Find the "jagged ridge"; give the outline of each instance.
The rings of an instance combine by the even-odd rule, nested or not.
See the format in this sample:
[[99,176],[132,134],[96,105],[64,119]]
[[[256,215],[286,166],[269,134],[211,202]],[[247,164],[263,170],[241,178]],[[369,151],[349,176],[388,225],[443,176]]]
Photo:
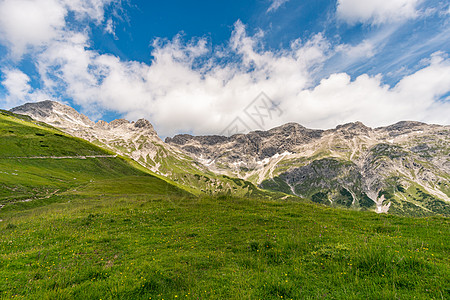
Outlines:
[[171,146],[163,142],[158,136],[151,123],[145,119],[140,119],[134,122],[123,119],[114,120],[109,123],[101,120],[96,123],[92,121],[87,117],[68,106],[54,101],[45,101],[34,103],[29,103],[12,109],[11,112],[27,115],[35,119],[59,128],[67,133],[84,139],[122,155],[129,157],[155,173],[170,179],[174,181],[195,193],[220,194],[225,194],[233,191],[234,194],[243,196],[260,194],[257,188],[252,184],[222,176],[218,176],[176,147]]
[[450,200],[449,187],[450,161],[448,156],[450,140],[449,135],[449,126],[432,125],[411,121],[403,121],[392,125],[373,129],[360,122],[344,124],[328,130],[318,130],[308,129],[296,123],[290,123],[265,131],[258,131],[226,137],[220,136],[202,136],[178,135],[172,138],[166,138],[166,142],[183,150],[197,160],[205,164],[212,171],[250,180],[261,187],[309,198],[322,204],[374,209],[379,212],[396,212],[402,214],[442,213],[448,215],[450,212],[448,204]]
[[[236,192],[241,185],[228,176],[247,180],[263,188],[308,198],[323,204],[376,210],[382,212],[416,215],[441,213],[450,216],[449,206],[450,194],[449,126],[432,125],[411,121],[403,121],[386,127],[370,128],[359,122],[344,124],[328,130],[309,129],[296,123],[288,123],[267,131],[256,131],[245,134],[238,134],[228,137],[215,135],[209,136],[196,136],[181,134],[162,141],[148,120],[143,119],[133,122],[121,119],[110,122],[99,121],[95,123],[68,106],[52,101],[27,104],[11,110],[17,113],[22,113],[62,129],[71,134],[108,148],[120,154],[128,156],[155,172],[187,186],[192,186],[209,193]],[[248,188],[242,192],[248,193]]]

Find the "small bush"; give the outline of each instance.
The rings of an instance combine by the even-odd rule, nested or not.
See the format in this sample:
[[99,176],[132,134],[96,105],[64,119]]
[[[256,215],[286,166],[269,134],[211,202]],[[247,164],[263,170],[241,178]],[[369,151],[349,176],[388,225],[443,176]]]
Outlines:
[[252,241],[249,243],[249,247],[250,251],[255,252],[257,252],[259,249],[259,243],[256,241]]
[[6,227],[6,229],[12,230],[13,229],[17,228],[17,226],[11,223],[9,223]]

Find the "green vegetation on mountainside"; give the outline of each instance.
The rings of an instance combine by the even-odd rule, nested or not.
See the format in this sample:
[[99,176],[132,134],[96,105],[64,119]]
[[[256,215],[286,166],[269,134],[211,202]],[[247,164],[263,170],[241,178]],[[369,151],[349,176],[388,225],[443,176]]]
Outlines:
[[[275,177],[262,181],[260,187],[274,192],[278,191],[288,194],[294,194],[307,198],[316,203],[337,207],[352,208],[360,210],[375,209],[375,202],[368,197],[363,186],[363,175],[358,167],[353,162],[331,157],[311,161],[302,166],[289,169]],[[382,204],[390,203],[389,213],[405,216],[424,216],[437,215],[450,216],[450,206],[444,201],[426,191],[424,187],[400,175],[385,173],[383,180],[383,184],[379,191],[379,196],[384,195],[386,200]],[[399,148],[390,145],[380,144],[370,151],[375,153],[373,161],[373,169],[384,163],[386,159],[395,159],[405,154]],[[448,192],[447,182],[440,182],[439,186],[444,193]],[[402,184],[407,185],[407,189]]]
[[[39,123],[29,120],[24,116],[0,112],[0,204],[46,197],[89,183],[93,181],[132,176],[142,177],[146,180],[154,182],[154,186],[166,185],[169,190],[179,190],[163,180],[137,169],[121,158],[115,157],[110,153],[81,139],[74,138],[48,126],[43,126]],[[96,157],[86,158],[82,156],[112,156],[110,157]],[[69,158],[51,158],[53,157],[71,157]]]
[[[1,137],[8,135],[10,149],[2,148],[0,155],[0,195],[3,206],[0,210],[0,299],[268,299],[450,299],[450,221],[445,217],[409,218],[356,211],[335,209],[315,204],[291,201],[280,193],[277,200],[243,180],[224,176],[223,180],[247,190],[251,198],[234,197],[228,192],[219,197],[195,197],[165,181],[149,174],[118,157],[49,159],[10,158],[20,156],[54,156],[52,149],[61,155],[94,153],[107,154],[104,150],[78,139],[74,139],[54,130],[0,114]],[[430,196],[412,186],[407,189],[397,185],[396,190],[383,191],[386,198],[399,191],[429,200]],[[59,133],[43,141],[50,147],[40,147],[40,139],[51,134]],[[340,191],[343,204],[351,196],[348,191]],[[192,174],[198,180],[207,182],[210,178]]]
[[[104,195],[97,185],[89,185],[77,194],[61,196],[59,202],[36,208],[19,205],[10,205],[1,213],[0,234],[0,293],[4,298],[45,299],[315,299],[440,299],[450,297],[449,244],[450,223],[446,217],[408,218],[329,208],[306,203],[228,198],[197,198],[131,193],[136,182],[118,179],[119,190]],[[121,195],[121,191],[130,193]]]
[[9,115],[0,111],[0,136],[1,140],[0,147],[0,158],[7,158],[39,156],[72,156],[95,155],[109,155],[113,154],[91,144],[81,139],[72,137],[52,127],[45,126],[38,122],[28,121],[24,115],[21,119],[16,117],[20,115]]
[[195,195],[203,195],[226,196],[231,195],[241,197],[258,197],[262,196],[270,198],[278,198],[287,196],[281,193],[275,193],[258,189],[253,183],[248,182],[242,183],[242,180],[235,180],[229,177],[216,174],[208,170],[198,162],[184,153],[166,147],[152,138],[144,135],[136,136],[132,143],[127,139],[118,139],[108,143],[97,140],[93,143],[106,149],[110,149],[127,156],[136,158],[133,152],[137,150],[141,150],[149,147],[154,149],[153,155],[139,156],[133,166],[139,165],[158,173],[160,177],[171,180],[173,184],[181,187],[186,190]]

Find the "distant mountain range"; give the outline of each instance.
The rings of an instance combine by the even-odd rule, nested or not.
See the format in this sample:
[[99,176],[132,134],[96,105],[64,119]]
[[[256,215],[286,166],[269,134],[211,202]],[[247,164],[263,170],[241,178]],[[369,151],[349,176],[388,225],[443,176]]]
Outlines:
[[296,123],[289,123],[267,131],[256,131],[245,134],[237,134],[230,137],[220,136],[195,136],[183,134],[162,141],[148,120],[143,119],[133,122],[121,119],[110,122],[99,121],[95,123],[72,108],[54,101],[45,101],[36,103],[30,103],[11,109],[14,113],[28,115],[34,119],[56,127],[71,135],[78,137],[132,159],[153,172],[180,184],[195,193],[254,196],[270,193],[285,195],[282,199],[293,198],[306,198],[318,203],[333,206],[415,216],[439,214],[450,216],[450,126],[433,125],[417,122],[404,121],[386,127],[370,128],[359,122],[341,125],[329,130],[308,129]]

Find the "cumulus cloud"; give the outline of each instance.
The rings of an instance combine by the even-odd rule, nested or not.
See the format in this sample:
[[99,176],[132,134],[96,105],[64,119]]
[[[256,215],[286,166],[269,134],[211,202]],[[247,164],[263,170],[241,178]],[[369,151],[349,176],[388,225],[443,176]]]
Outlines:
[[423,0],[342,0],[338,0],[337,5],[337,17],[350,24],[361,23],[377,24],[397,22],[416,17],[418,14],[417,7]]
[[[220,133],[262,90],[278,103],[285,114],[268,122],[265,129],[291,121],[298,122],[311,127],[328,128],[344,122],[360,120],[372,126],[387,124],[403,119],[412,119],[448,123],[448,105],[440,105],[435,101],[450,90],[450,67],[448,58],[442,53],[435,53],[423,68],[415,73],[405,77],[395,86],[391,87],[383,84],[381,75],[375,76],[362,75],[353,80],[345,73],[333,74],[315,86],[313,76],[332,54],[345,51],[356,51],[363,56],[370,56],[371,47],[364,44],[352,47],[344,45],[333,48],[320,34],[304,42],[294,41],[289,49],[276,51],[261,50],[259,45],[264,34],[249,36],[242,22],[237,22],[227,49],[218,52],[210,50],[205,39],[185,41],[179,35],[170,41],[156,40],[153,45],[153,61],[149,64],[132,61],[122,61],[114,56],[88,50],[88,38],[80,32],[58,42],[39,56],[41,75],[47,81],[46,86],[64,86],[65,94],[83,107],[98,107],[123,113],[129,118],[147,117],[155,124],[160,134],[165,136],[188,131],[198,134]],[[222,64],[215,62],[227,54],[237,62]]]
[[32,89],[29,83],[30,79],[26,74],[21,71],[17,69],[3,69],[2,72],[4,75],[4,79],[1,81],[1,85],[7,90],[7,94],[3,101],[5,102],[6,106],[11,107],[21,104],[25,102],[36,102],[36,101],[48,99],[48,95],[38,90],[36,91]]
[[271,0],[271,4],[270,6],[267,10],[268,13],[274,11],[278,10],[282,5],[289,1],[290,0]]
[[390,124],[402,120],[417,120],[447,124],[450,120],[450,104],[436,101],[450,91],[450,60],[440,53],[436,53],[432,57],[429,64],[420,70],[402,79],[398,84],[393,87],[383,84],[381,75],[374,76],[362,75],[353,80],[345,73],[334,74],[323,80],[313,89],[303,90],[298,96],[286,102],[287,107],[292,107],[288,112],[286,118],[291,119],[299,118],[314,127],[329,128],[342,123],[359,120],[370,126],[377,126]]
[[[368,40],[354,46],[346,45],[333,46],[322,34],[317,34],[306,40],[295,39],[287,49],[268,50],[263,46],[264,32],[260,31],[253,35],[249,35],[244,24],[238,20],[228,42],[220,48],[212,48],[204,38],[185,40],[179,34],[171,40],[157,39],[153,42],[152,62],[124,61],[111,54],[103,54],[91,48],[89,34],[84,30],[58,30],[54,36],[45,37],[47,46],[32,53],[43,88],[35,90],[29,85],[30,78],[19,69],[2,69],[4,79],[1,84],[9,92],[0,102],[9,107],[25,102],[48,99],[48,95],[72,100],[95,118],[105,110],[115,111],[130,119],[145,117],[154,124],[160,135],[167,136],[182,132],[191,132],[195,134],[219,134],[234,119],[243,115],[243,110],[260,92],[265,92],[282,110],[284,114],[267,122],[264,128],[255,127],[248,123],[250,129],[267,129],[288,122],[297,122],[309,127],[330,128],[342,123],[359,120],[371,126],[384,125],[405,119],[449,124],[450,104],[438,100],[450,92],[450,62],[445,53],[434,53],[419,71],[403,77],[394,87],[383,84],[383,75],[371,76],[365,74],[353,79],[346,73],[334,73],[316,83],[316,77],[330,58],[346,53],[366,59],[374,54],[374,41]],[[104,20],[93,10],[92,15],[94,20]]]
[[[102,54],[89,49],[88,37],[84,33],[68,34],[37,57],[41,77],[47,86],[62,91],[79,105],[87,107],[92,105],[121,112],[133,119],[144,116],[152,120],[163,135],[167,135],[186,130],[198,133],[220,132],[251,100],[263,90],[280,99],[289,94],[293,94],[312,85],[311,72],[323,64],[330,46],[320,34],[303,43],[298,40],[292,43],[290,49],[275,52],[257,50],[262,35],[248,36],[244,25],[237,21],[228,48],[216,51],[209,48],[205,39],[197,39],[185,42],[179,35],[170,41],[156,40],[153,44],[153,61],[149,64],[132,61],[125,62],[112,55]],[[229,62],[225,64],[216,63],[224,55],[229,55],[225,59],[230,61],[235,58],[235,63]]]
[[69,12],[73,12],[76,19],[80,21],[87,18],[92,21],[97,22],[102,22],[104,17],[104,7],[114,1],[112,0],[0,0],[0,41],[4,44],[8,45],[12,56],[17,59],[26,51],[27,47],[42,46],[47,44],[64,33],[66,25],[66,18]]
[[9,45],[13,53],[20,56],[25,50],[25,47],[30,44],[40,44],[57,36],[58,32],[65,24],[65,18],[66,10],[55,0],[27,1],[29,0],[5,0],[0,3],[0,36],[3,42]]

